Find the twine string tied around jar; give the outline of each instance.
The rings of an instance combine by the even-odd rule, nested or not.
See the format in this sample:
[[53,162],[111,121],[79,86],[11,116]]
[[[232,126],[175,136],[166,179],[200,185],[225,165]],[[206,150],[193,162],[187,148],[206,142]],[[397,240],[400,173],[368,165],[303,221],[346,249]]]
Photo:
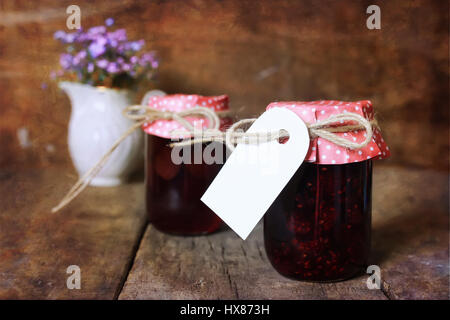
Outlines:
[[[197,107],[177,112],[164,111],[141,105],[133,105],[124,109],[123,116],[136,122],[120,137],[116,141],[97,163],[80,178],[63,198],[58,205],[52,208],[53,213],[58,211],[68,204],[84,190],[103,167],[111,155],[120,144],[124,140],[134,131],[146,123],[158,120],[173,120],[179,123],[185,130],[181,131],[172,131],[173,138],[188,134],[192,137],[183,141],[169,144],[173,147],[187,146],[196,143],[202,143],[215,141],[225,143],[230,150],[234,150],[236,144],[242,143],[251,144],[257,144],[289,137],[289,133],[284,130],[280,130],[270,133],[252,133],[244,132],[242,128],[252,124],[257,119],[244,119],[237,122],[224,132],[219,130],[220,124],[219,115],[224,116],[227,112],[216,112],[211,109],[203,107]],[[320,120],[314,123],[306,123],[311,139],[319,137],[327,140],[337,145],[351,149],[357,149],[365,147],[371,140],[373,133],[372,127],[379,128],[375,119],[370,121],[355,113],[343,113],[332,115],[324,120]],[[334,133],[355,131],[362,129],[366,130],[366,139],[362,142],[353,142]],[[186,118],[193,116],[200,116],[208,121],[208,128],[199,134],[194,127]],[[348,124],[354,122],[357,124]]]
[[[317,121],[314,123],[306,123],[311,140],[319,137],[329,141],[336,145],[353,150],[365,147],[371,141],[373,134],[373,127],[379,129],[376,119],[368,120],[360,115],[355,113],[348,112],[332,115],[326,119]],[[173,147],[178,147],[190,145],[196,143],[212,142],[212,141],[225,143],[230,150],[234,150],[236,144],[242,143],[247,144],[256,144],[278,140],[289,137],[289,133],[284,130],[280,130],[272,132],[255,132],[251,133],[242,131],[242,129],[254,123],[257,119],[244,119],[235,123],[225,132],[216,129],[214,130],[209,129],[202,132],[191,131],[190,134],[195,138],[170,144]],[[366,133],[364,141],[360,142],[351,141],[334,133],[344,133],[358,130],[365,130]],[[186,132],[176,130],[171,133],[180,135]],[[352,122],[356,124],[348,124]]]
[[133,105],[123,109],[123,115],[127,118],[136,121],[124,134],[117,139],[111,147],[102,157],[97,163],[84,174],[78,180],[63,198],[58,205],[52,208],[53,213],[58,211],[69,203],[81,193],[104,166],[112,154],[122,142],[134,131],[146,123],[158,120],[174,120],[184,127],[189,132],[193,132],[194,128],[189,121],[184,118],[191,116],[200,116],[208,120],[208,129],[215,131],[219,131],[220,121],[219,115],[225,115],[226,111],[216,113],[211,109],[204,107],[196,107],[178,112],[164,111],[141,105]]

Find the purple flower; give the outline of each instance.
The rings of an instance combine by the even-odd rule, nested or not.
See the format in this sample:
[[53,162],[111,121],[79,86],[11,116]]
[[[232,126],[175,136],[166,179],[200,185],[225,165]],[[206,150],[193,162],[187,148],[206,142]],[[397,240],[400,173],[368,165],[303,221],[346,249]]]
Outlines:
[[71,67],[73,58],[70,54],[64,53],[60,55],[60,63],[61,67],[65,70],[69,69]]
[[121,44],[119,44],[116,48],[115,46],[115,50],[118,55],[125,55],[125,53],[124,46]]
[[130,64],[124,63],[126,64],[122,64],[122,66],[121,66],[123,71],[126,72],[131,70],[131,68]]
[[107,68],[109,62],[107,61],[109,60],[103,59],[99,60],[98,60],[96,64],[99,68],[106,69],[106,66]]
[[59,30],[55,32],[53,37],[54,37],[55,40],[61,40],[65,37],[66,33],[64,31],[60,30]]
[[130,61],[132,64],[136,64],[138,61],[138,57],[134,56],[133,55],[130,59]]
[[75,42],[80,43],[82,43],[93,40],[90,38],[92,38],[89,34],[82,32],[80,33],[79,34],[75,40]]
[[77,58],[78,56],[81,60],[82,59],[86,58],[87,54],[88,53],[84,50],[82,50],[77,54]]
[[108,72],[111,73],[117,73],[119,70],[117,63],[109,63],[107,69]]
[[108,26],[108,27],[113,25],[114,23],[114,19],[110,17],[111,18],[107,18],[105,21],[105,25]]
[[65,44],[72,43],[75,41],[78,35],[78,33],[67,33],[63,31],[59,30],[54,33],[54,39],[59,40],[63,43]]
[[152,70],[158,68],[159,64],[154,52],[149,52],[142,55],[138,54],[142,49],[145,44],[145,40],[128,41],[125,28],[107,32],[107,28],[115,24],[113,17],[105,20],[105,26],[96,26],[85,31],[81,29],[71,33],[67,33],[62,30],[56,31],[53,36],[57,40],[64,44],[66,48],[66,52],[60,56],[60,63],[61,67],[56,74],[53,71],[50,75],[51,78],[59,77],[65,74],[69,74],[77,76],[80,82],[96,85],[103,85],[112,81],[119,75],[124,73],[130,77],[137,79],[143,76],[153,74]]
[[142,55],[140,62],[141,65],[145,65],[150,64],[150,66],[154,69],[158,68],[159,64],[158,59],[157,61],[155,52],[150,52]]
[[134,51],[138,51],[141,50],[141,49],[145,43],[145,41],[144,40],[140,40],[138,41],[130,42],[130,49]]
[[76,33],[67,33],[64,39],[64,42],[67,43],[73,43],[75,40],[77,36]]
[[104,34],[106,32],[106,28],[103,26],[95,26],[97,27],[93,27],[88,30],[88,33],[91,35],[97,35]]
[[87,54],[87,53],[85,50],[81,50],[83,51],[78,52],[73,59],[72,63],[74,64],[72,65],[76,65],[80,64],[81,61],[86,58]]
[[126,41],[127,39],[126,30],[124,29],[119,29],[113,32],[109,32],[107,35],[108,39],[118,41],[118,42],[122,41]]
[[142,55],[141,60],[141,61],[146,62],[150,62],[153,58],[152,54],[150,53],[146,53]]
[[104,53],[105,53],[106,49],[105,44],[106,46],[107,41],[105,38],[101,37],[100,36],[97,40],[91,43],[88,48],[89,52],[90,53],[92,57],[96,58]]
[[118,41],[109,39],[108,42],[110,47],[115,48],[118,46]]

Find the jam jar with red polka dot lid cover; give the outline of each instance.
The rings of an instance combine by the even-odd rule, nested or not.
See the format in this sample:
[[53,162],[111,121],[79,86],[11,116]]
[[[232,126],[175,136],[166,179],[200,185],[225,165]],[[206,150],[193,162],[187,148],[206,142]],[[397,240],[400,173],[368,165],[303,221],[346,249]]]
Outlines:
[[[150,222],[157,229],[167,233],[179,235],[198,235],[211,233],[219,229],[223,221],[203,203],[200,198],[221,168],[226,156],[226,148],[223,144],[215,142],[186,146],[179,150],[170,146],[172,142],[172,132],[183,130],[183,126],[175,120],[161,119],[143,124],[143,129],[146,134],[146,157],[145,161],[146,191],[146,208]],[[163,111],[178,112],[198,107],[205,107],[215,111],[220,118],[220,130],[224,130],[232,124],[231,116],[221,116],[228,112],[228,99],[227,95],[217,96],[209,96],[174,94],[175,95],[156,96],[150,97],[146,103],[149,107]],[[206,163],[203,159],[195,160],[194,149],[199,148],[202,153],[211,144],[215,144],[215,150],[222,150],[217,156],[223,160],[212,163]],[[194,116],[185,118],[196,129],[206,128],[208,120]],[[184,152],[188,152],[190,161],[174,161],[173,155],[184,156]]]
[[[359,274],[365,270],[370,249],[371,233],[371,212],[372,160],[389,157],[389,149],[382,137],[379,129],[375,124],[370,142],[364,147],[355,149],[339,146],[325,139],[318,137],[310,140],[310,146],[305,160],[271,206],[264,216],[264,239],[266,252],[273,267],[281,274],[291,279],[320,282],[327,282],[344,280]],[[273,102],[266,109],[278,107],[290,108],[307,124],[324,120],[336,114],[355,113],[374,123],[374,112],[370,101],[347,102],[337,101],[315,101],[311,102]],[[366,140],[367,132],[362,129],[333,133],[339,136],[358,143]],[[342,127],[348,123],[339,123]]]

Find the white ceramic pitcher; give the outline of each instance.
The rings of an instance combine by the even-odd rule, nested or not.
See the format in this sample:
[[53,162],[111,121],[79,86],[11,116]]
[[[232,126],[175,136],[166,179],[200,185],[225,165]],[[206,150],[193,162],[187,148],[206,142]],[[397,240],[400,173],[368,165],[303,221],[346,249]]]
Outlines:
[[[134,103],[134,96],[130,91],[113,89],[102,87],[95,87],[84,84],[72,82],[60,82],[59,87],[65,91],[70,98],[72,109],[68,132],[68,144],[71,157],[77,172],[81,176],[95,164],[110,148],[113,144],[129,127],[133,125],[133,121],[126,118],[122,115],[123,109]],[[134,130],[118,147],[112,154],[105,165],[91,182],[91,186],[115,186],[124,182],[143,160],[144,147],[142,130]],[[165,94],[157,89],[146,94],[146,98],[152,95]]]

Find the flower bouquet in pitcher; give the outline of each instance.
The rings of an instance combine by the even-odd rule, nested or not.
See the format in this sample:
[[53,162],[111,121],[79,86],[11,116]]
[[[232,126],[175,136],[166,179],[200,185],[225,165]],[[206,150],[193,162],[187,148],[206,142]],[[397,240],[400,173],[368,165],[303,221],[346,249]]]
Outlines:
[[[71,118],[69,124],[68,143],[71,157],[77,171],[81,177],[92,165],[96,163],[118,137],[129,128],[132,122],[121,115],[122,111],[128,106],[134,103],[135,91],[140,83],[152,80],[159,63],[154,51],[144,52],[145,40],[129,41],[125,29],[109,30],[115,21],[110,17],[103,26],[96,26],[85,31],[81,29],[71,33],[58,31],[54,34],[54,38],[62,43],[66,50],[60,57],[61,70],[52,73],[51,77],[60,80],[67,80],[59,82],[59,87],[65,91],[70,99],[72,107]],[[143,140],[142,132],[136,131],[128,137],[111,156],[105,165],[90,184],[97,186],[110,186],[117,185],[124,181],[142,160]]]

